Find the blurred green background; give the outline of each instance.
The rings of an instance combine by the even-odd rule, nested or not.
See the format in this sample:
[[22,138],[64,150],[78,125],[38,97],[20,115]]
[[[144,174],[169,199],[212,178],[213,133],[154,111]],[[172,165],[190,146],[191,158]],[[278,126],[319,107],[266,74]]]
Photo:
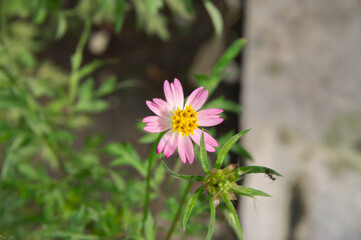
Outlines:
[[[1,155],[0,198],[0,239],[144,239],[164,238],[165,230],[175,213],[175,208],[179,203],[181,191],[173,192],[174,185],[169,184],[165,187],[164,181],[168,178],[160,164],[156,166],[153,173],[151,198],[160,198],[159,202],[152,203],[151,207],[161,217],[147,221],[145,230],[141,225],[146,173],[145,160],[154,136],[144,134],[136,128],[137,121],[151,114],[145,104],[145,100],[163,96],[162,86],[164,79],[180,78],[187,96],[198,84],[209,82],[215,83],[206,87],[214,90],[214,99],[209,106],[226,108],[228,121],[219,128],[217,135],[231,136],[237,127],[240,108],[237,103],[239,96],[239,73],[241,45],[234,47],[226,65],[216,72],[213,68],[225,50],[242,35],[243,1],[137,0],[130,1],[120,0],[73,1],[69,0],[1,0],[0,49],[0,151]],[[196,220],[184,232],[178,228],[177,236],[181,239],[202,237],[208,228],[206,209],[199,204],[194,212]],[[218,238],[234,239],[234,234],[220,227]],[[242,148],[235,146],[234,153],[250,158],[249,154]],[[199,162],[189,173],[200,171]],[[176,187],[183,190],[186,186],[181,181]],[[158,234],[154,229],[154,220],[158,226]]]

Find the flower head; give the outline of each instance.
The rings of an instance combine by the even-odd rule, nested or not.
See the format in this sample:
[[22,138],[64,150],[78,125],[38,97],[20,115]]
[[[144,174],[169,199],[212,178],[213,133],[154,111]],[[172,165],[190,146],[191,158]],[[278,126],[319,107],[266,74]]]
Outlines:
[[206,177],[204,181],[204,186],[213,197],[214,199],[214,205],[217,207],[220,201],[221,194],[224,194],[228,199],[233,200],[238,199],[234,193],[239,187],[237,183],[239,179],[233,171],[236,167],[235,163],[230,165],[223,169],[219,169],[213,168],[210,173]]
[[[166,80],[164,83],[164,90],[166,101],[155,97],[152,101],[145,101],[150,110],[154,112],[157,116],[149,116],[144,118],[143,121],[146,125],[144,130],[153,133],[167,131],[159,142],[157,149],[158,153],[164,152],[165,156],[168,157],[172,155],[177,148],[179,156],[184,164],[188,161],[191,165],[194,160],[194,153],[192,140],[199,145],[202,132],[198,127],[207,127],[220,124],[224,120],[218,115],[224,110],[220,109],[211,109],[199,110],[205,102],[208,96],[208,90],[204,90],[204,87],[200,87],[194,90],[189,96],[184,105],[184,98],[182,86],[178,79],[174,79],[174,83],[170,83]],[[205,148],[209,152],[214,152],[218,144],[216,140],[204,131]]]

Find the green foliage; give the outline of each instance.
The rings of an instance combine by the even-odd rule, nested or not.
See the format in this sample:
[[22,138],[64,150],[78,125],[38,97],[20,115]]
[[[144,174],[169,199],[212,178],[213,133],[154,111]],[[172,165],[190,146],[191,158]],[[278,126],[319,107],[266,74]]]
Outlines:
[[[147,134],[140,139],[141,143],[154,143],[148,159],[143,159],[131,143],[108,142],[101,135],[90,135],[80,139],[76,132],[92,124],[95,114],[107,110],[108,104],[104,97],[114,91],[138,85],[135,81],[119,81],[112,75],[99,85],[92,77],[94,72],[105,65],[117,63],[114,59],[105,61],[95,60],[85,64],[83,54],[93,25],[110,24],[116,33],[121,32],[130,12],[134,13],[138,29],[167,41],[170,37],[167,25],[171,20],[169,16],[189,24],[196,16],[191,0],[130,0],[81,0],[69,5],[58,0],[14,0],[1,1],[0,70],[0,172],[0,213],[1,239],[156,239],[160,228],[157,222],[158,216],[151,211],[150,202],[161,196],[166,198],[167,211],[160,215],[166,220],[173,221],[168,233],[169,239],[174,231],[181,236],[176,227],[180,214],[184,212],[183,222],[184,234],[205,234],[207,229],[202,222],[187,224],[189,217],[204,218],[206,210],[210,210],[210,221],[206,239],[211,239],[216,219],[216,209],[221,196],[227,207],[231,224],[242,235],[242,229],[235,210],[229,198],[235,193],[252,197],[269,195],[261,191],[236,185],[236,181],[250,173],[280,174],[271,169],[255,166],[219,169],[230,151],[250,159],[250,154],[236,142],[246,131],[234,135],[233,131],[220,138],[219,143],[223,148],[217,151],[216,169],[211,169],[202,134],[199,155],[205,176],[179,174],[177,165],[172,171],[163,161],[158,161],[163,155],[156,154],[156,147],[163,134]],[[70,70],[66,72],[51,61],[39,61],[36,55],[48,45],[68,34],[80,34],[78,44],[69,60]],[[246,42],[241,38],[232,44],[216,64],[210,76],[197,75],[198,82],[212,93],[226,76],[226,69],[239,53]],[[216,36],[220,37],[223,30],[223,21],[220,12],[210,0],[204,0],[203,5],[213,24]],[[228,112],[242,114],[238,104],[219,96],[205,107],[221,108]],[[171,196],[163,194],[164,185],[171,186],[173,177],[181,179],[178,190]],[[189,199],[187,205],[183,208],[194,180],[203,184]],[[230,181],[231,185],[223,184],[223,179]],[[138,128],[142,129],[145,125],[139,121]],[[168,179],[167,171],[172,178]],[[207,196],[202,195],[207,190]]]
[[145,234],[145,239],[150,240],[155,240],[156,238],[156,234],[155,223],[153,218],[151,214],[148,214],[145,223],[145,230],[144,228]]
[[206,90],[207,89],[209,90],[209,94],[212,94],[217,87],[225,76],[225,71],[226,69],[234,59],[238,56],[240,52],[243,48],[246,43],[246,39],[239,39],[235,41],[232,44],[221,57],[215,65],[212,72],[210,76],[202,75],[198,75],[196,76],[197,80],[199,86],[204,86]]
[[199,188],[198,188],[189,200],[185,208],[183,220],[183,228],[185,229],[189,218],[196,203],[199,197],[204,191],[205,190],[203,186]]
[[278,176],[283,176],[274,170],[269,168],[268,168],[260,166],[244,166],[246,167],[241,167],[234,170],[234,174],[238,175],[237,176],[237,177],[241,177],[244,175],[254,173],[267,173],[272,174]]
[[238,114],[242,114],[242,110],[238,103],[234,102],[235,101],[225,99],[224,96],[221,96],[205,104],[204,108],[219,108],[232,113]]
[[[234,144],[230,151],[238,156],[249,160],[253,160],[252,156],[251,155],[242,145],[238,144]],[[219,146],[224,146],[224,144],[236,133],[233,131],[229,131],[229,132],[221,136],[217,139]],[[227,153],[223,161],[224,166],[225,165],[228,165],[230,162],[230,157]],[[222,149],[218,148],[217,147],[216,151],[217,156],[221,150]]]
[[236,210],[232,202],[228,199],[226,195],[222,194],[222,198],[226,205],[228,209],[228,214],[227,218],[230,224],[236,232],[240,240],[243,240],[243,229],[241,224]]
[[210,172],[210,168],[209,163],[207,157],[206,148],[205,150],[204,134],[202,130],[202,132],[200,142],[200,159],[202,166],[203,169],[206,175],[208,175]]
[[176,173],[169,169],[167,165],[166,165],[163,160],[162,163],[166,170],[171,174],[176,177],[180,179],[194,181],[203,181],[204,179],[204,177],[196,175],[181,175]]
[[118,166],[129,165],[133,167],[137,170],[140,175],[144,177],[146,176],[146,170],[143,165],[143,161],[138,154],[131,144],[127,143],[122,144],[118,143],[110,143],[105,147],[105,151],[115,157],[113,161],[109,164],[112,166]]
[[251,197],[256,196],[261,196],[270,197],[270,195],[262,191],[237,185],[237,186],[232,189],[237,195],[243,195]]
[[[144,31],[150,35],[155,35],[164,40],[167,40],[171,37],[167,25],[170,20],[164,12],[168,8],[172,13],[172,17],[179,19],[189,24],[195,19],[194,11],[192,2],[188,0],[148,0],[144,1],[138,0],[129,1],[121,0],[96,0],[92,1],[84,0],[77,1],[76,4],[65,4],[57,0],[38,0],[34,1],[20,0],[2,2],[2,7],[6,13],[25,19],[30,17],[33,24],[38,25],[50,22],[49,29],[57,39],[61,38],[69,31],[73,30],[74,26],[74,18],[79,22],[83,22],[90,21],[96,24],[100,24],[104,23],[112,25],[115,32],[117,33],[121,32],[128,16],[135,12],[137,28]],[[215,30],[216,35],[219,37],[222,33],[223,23],[222,16],[219,11],[211,1],[208,0],[203,2],[206,10],[209,14]]]
[[210,211],[210,221],[207,234],[206,239],[211,239],[213,235],[216,218],[216,213],[215,209],[219,204],[221,198],[229,211],[225,212],[225,213],[231,226],[235,231],[239,239],[243,239],[243,229],[239,220],[238,214],[231,201],[236,199],[236,194],[251,197],[259,196],[270,197],[270,195],[262,191],[242,186],[237,183],[244,175],[252,173],[260,173],[273,174],[279,176],[281,175],[274,170],[265,167],[251,166],[236,168],[235,164],[232,164],[223,169],[219,169],[221,166],[226,155],[238,140],[242,136],[250,130],[245,130],[229,138],[224,144],[218,155],[218,157],[214,167],[210,172],[207,157],[205,149],[204,136],[202,131],[200,146],[200,152],[199,154],[201,163],[205,176],[204,178],[196,175],[180,175],[170,170],[164,162],[162,163],[169,173],[181,179],[193,181],[203,181],[203,186],[197,189],[193,195],[189,199],[184,211],[183,220],[183,228],[185,229],[193,209],[197,201],[204,191],[208,191],[208,196]]
[[[0,197],[3,203],[0,208],[0,223],[2,234],[19,239],[104,239],[104,237],[141,236],[140,215],[135,210],[144,203],[142,194],[145,185],[133,180],[125,181],[129,176],[128,172],[116,171],[115,167],[127,163],[127,157],[133,157],[130,145],[121,145],[119,152],[114,150],[114,145],[110,144],[103,149],[103,140],[101,136],[90,136],[82,140],[77,139],[74,131],[87,126],[92,123],[93,113],[104,111],[108,105],[102,97],[127,85],[119,85],[113,76],[96,88],[93,79],[89,76],[97,69],[112,62],[95,61],[86,65],[82,65],[83,51],[90,31],[91,21],[86,23],[79,43],[71,60],[72,71],[68,74],[49,61],[37,62],[35,55],[41,48],[41,31],[34,24],[18,19],[6,21],[15,14],[24,17],[33,16],[33,23],[44,23],[48,13],[59,6],[50,4],[55,1],[38,1],[31,6],[30,1],[5,1],[2,7],[2,26],[8,26],[2,29],[0,51],[0,136],[1,168]],[[101,164],[100,160],[109,149],[113,150],[114,164]],[[138,158],[130,164],[142,174],[146,174]],[[74,148],[74,141],[85,142],[81,147]],[[105,202],[102,196],[109,196]]]
[[221,36],[223,27],[223,20],[220,12],[219,11],[211,1],[212,0],[203,0],[204,5],[212,21],[215,31],[216,36],[219,37]]
[[235,135],[228,140],[223,146],[220,151],[218,155],[217,160],[215,164],[215,168],[218,169],[221,167],[223,162],[226,155],[234,145],[239,139],[241,137],[246,134],[249,130],[250,129],[243,131]]
[[206,238],[206,240],[211,240],[213,235],[214,229],[216,218],[216,212],[215,208],[214,199],[210,192],[209,194],[208,192],[209,205],[210,207],[210,221],[208,231]]

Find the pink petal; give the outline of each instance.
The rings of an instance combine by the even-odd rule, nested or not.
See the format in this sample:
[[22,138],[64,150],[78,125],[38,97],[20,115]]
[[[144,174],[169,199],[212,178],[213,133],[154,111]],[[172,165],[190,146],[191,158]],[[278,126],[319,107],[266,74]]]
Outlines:
[[[170,107],[163,104],[163,103],[159,105],[159,104],[150,101],[146,101],[146,103],[150,110],[156,114],[157,115],[161,117],[169,117],[170,109]],[[158,101],[162,99],[160,99],[155,100],[159,103],[161,103]]]
[[157,98],[153,98],[153,102],[158,105],[159,110],[160,108],[161,113],[165,115],[169,115],[168,113],[172,112],[171,106],[167,102],[162,99]]
[[[218,143],[217,142],[211,135],[206,132],[203,132],[204,134],[205,146],[207,151],[210,152],[215,152],[215,151],[214,147],[218,147]],[[202,132],[202,131],[198,128],[194,130],[194,134],[190,136],[194,142],[198,145],[200,145],[200,140]]]
[[168,132],[164,134],[164,135],[161,139],[157,147],[157,150],[158,154],[162,152],[164,149],[171,136],[173,132],[170,129]]
[[162,132],[172,127],[172,124],[170,120],[156,116],[149,116],[145,118],[144,117],[143,122],[147,124],[146,125],[144,128],[145,131],[153,133]]
[[174,80],[174,90],[176,97],[177,101],[175,102],[177,102],[177,106],[175,107],[179,107],[181,109],[183,108],[184,102],[184,95],[181,83],[180,82],[176,77]]
[[197,123],[201,126],[204,127],[208,127],[217,125],[223,122],[225,120],[223,119],[219,117],[219,118],[210,119],[204,120],[199,120],[199,118]]
[[207,109],[198,111],[199,115],[198,116],[204,115],[203,116],[213,115],[217,115],[223,112],[223,110],[222,109],[210,108],[212,109]]
[[180,107],[178,108],[183,109],[184,99],[183,90],[180,82],[177,78],[176,80],[175,78],[174,83],[170,83],[166,80],[164,83],[164,91],[166,99],[170,106],[175,109],[176,107]]
[[206,100],[208,96],[208,90],[206,90],[203,92],[204,87],[200,87],[196,89],[190,94],[190,95],[187,100],[185,106],[191,105],[191,108],[195,110],[196,111],[202,107]]
[[191,165],[193,163],[194,159],[194,153],[193,144],[190,138],[188,137],[187,136],[186,145],[186,155],[188,159],[188,161]]
[[192,103],[193,103],[194,99],[201,94],[204,88],[205,87],[200,87],[196,89],[189,95],[189,96],[186,102],[185,106],[187,106]]
[[164,85],[164,92],[166,100],[172,108],[173,107],[175,106],[174,96],[172,92],[170,82],[169,84],[168,80],[165,80]]
[[145,129],[144,130],[151,133],[159,133],[169,129],[169,128],[162,127],[156,126],[147,126],[143,128]]
[[178,132],[168,131],[171,132],[170,135],[169,139],[165,146],[164,151],[164,155],[165,153],[166,158],[170,157],[174,152],[178,145]]
[[194,154],[193,145],[191,139],[187,136],[184,137],[180,134],[178,138],[178,150],[179,156],[184,164],[186,163],[187,159],[190,164],[192,164],[194,160]]
[[201,126],[207,127],[214,126],[219,124],[224,121],[223,120],[218,114],[224,111],[221,109],[206,109],[198,112],[199,114],[197,115],[198,121],[197,123]]

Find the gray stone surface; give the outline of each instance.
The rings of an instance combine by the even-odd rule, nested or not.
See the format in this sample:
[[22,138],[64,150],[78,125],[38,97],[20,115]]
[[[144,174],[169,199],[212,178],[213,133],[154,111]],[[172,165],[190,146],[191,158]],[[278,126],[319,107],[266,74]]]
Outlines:
[[280,0],[276,1],[264,0],[249,0],[247,10],[247,28],[246,35],[249,41],[246,47],[242,104],[244,108],[242,128],[254,128],[243,140],[245,145],[254,156],[256,165],[264,165],[275,169],[285,176],[273,182],[262,174],[247,177],[245,182],[248,186],[269,192],[274,198],[242,199],[240,210],[246,240],[341,240],[361,240],[361,0]]

